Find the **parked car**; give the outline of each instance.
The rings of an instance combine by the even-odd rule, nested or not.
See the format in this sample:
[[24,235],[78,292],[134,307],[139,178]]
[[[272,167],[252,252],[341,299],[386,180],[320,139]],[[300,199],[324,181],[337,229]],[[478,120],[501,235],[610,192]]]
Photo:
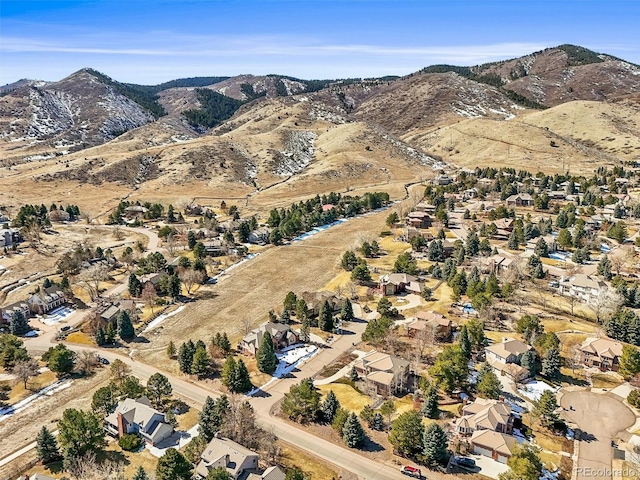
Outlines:
[[24,334],[24,337],[37,337],[39,335],[37,331],[33,330],[30,331]]
[[411,477],[421,479],[422,477],[421,470],[415,467],[409,466],[404,466],[402,467],[401,468],[401,473]]
[[466,457],[455,457],[454,462],[457,466],[468,469],[472,469],[476,467],[476,463],[473,459]]
[[67,331],[71,329],[71,326],[67,325],[64,326],[60,328],[61,331]]
[[99,356],[97,356],[97,360],[101,363],[105,365],[109,365],[110,364],[109,360],[103,357]]

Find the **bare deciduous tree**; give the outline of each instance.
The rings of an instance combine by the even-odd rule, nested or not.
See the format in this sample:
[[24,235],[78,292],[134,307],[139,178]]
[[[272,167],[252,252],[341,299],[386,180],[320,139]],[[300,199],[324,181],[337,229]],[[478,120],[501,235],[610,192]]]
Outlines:
[[22,381],[25,389],[27,389],[27,384],[30,378],[35,377],[39,374],[39,365],[34,359],[25,360],[17,361],[13,369],[13,373],[18,380]]
[[154,306],[156,301],[157,295],[156,289],[151,283],[147,283],[144,287],[141,294],[141,298],[150,309],[151,307],[152,316],[154,313]]
[[247,335],[251,330],[251,320],[246,316],[245,316],[241,318],[240,322],[241,332],[243,335]]
[[593,310],[597,322],[601,324],[620,306],[623,304],[623,298],[612,288],[608,287],[600,290],[600,292],[596,295],[592,295],[587,303],[589,307]]
[[118,240],[119,241],[123,240],[125,235],[121,228],[121,226],[117,224],[113,226],[113,232],[112,232],[114,239]]
[[167,250],[169,254],[173,257],[175,253],[179,246],[179,245],[178,241],[174,234],[170,234],[164,241],[163,244],[164,246]]
[[194,285],[199,284],[204,280],[204,276],[203,272],[194,270],[189,268],[190,269],[184,269],[179,273],[179,277],[186,289],[189,296]]
[[109,278],[109,268],[105,265],[94,265],[83,271],[78,275],[77,280],[80,285],[89,295],[92,301],[96,300],[100,295],[99,284]]
[[76,367],[79,372],[83,375],[89,375],[93,373],[99,364],[98,359],[94,352],[83,351],[76,357]]

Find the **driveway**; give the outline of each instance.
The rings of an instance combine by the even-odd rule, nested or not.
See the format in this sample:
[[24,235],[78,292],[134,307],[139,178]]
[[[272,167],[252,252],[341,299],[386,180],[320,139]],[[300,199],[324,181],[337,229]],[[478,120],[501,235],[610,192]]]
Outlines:
[[576,479],[591,479],[612,480],[611,472],[613,455],[611,441],[615,439],[617,434],[634,424],[636,419],[635,414],[615,396],[604,393],[596,393],[584,390],[564,391],[559,404],[565,409],[562,413],[563,417],[570,422],[575,423],[581,430],[578,459],[576,465]]

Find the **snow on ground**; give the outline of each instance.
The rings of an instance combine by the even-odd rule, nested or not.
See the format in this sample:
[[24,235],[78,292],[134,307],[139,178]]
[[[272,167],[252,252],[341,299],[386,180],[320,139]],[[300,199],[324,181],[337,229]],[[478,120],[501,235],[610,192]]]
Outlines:
[[63,306],[52,311],[48,314],[41,317],[40,322],[50,326],[55,325],[61,322],[74,313],[75,313],[75,310],[69,307]]
[[178,308],[172,312],[165,314],[160,315],[146,326],[142,333],[146,333],[156,327],[168,318],[174,316],[185,308],[185,305],[183,305]]
[[240,261],[230,266],[208,280],[208,283],[212,284],[217,282],[218,279],[230,271],[234,269],[240,265],[254,258],[260,254],[258,253],[254,253],[248,255]]
[[24,410],[30,406],[35,401],[44,396],[51,396],[58,392],[71,386],[73,380],[60,380],[42,389],[36,393],[28,397],[13,405],[0,409],[0,422],[1,422],[7,419],[11,416]]
[[168,448],[172,448],[181,449],[189,443],[198,435],[199,426],[197,424],[187,431],[177,431],[166,439],[160,442],[158,446],[147,445],[146,447],[152,455],[158,458],[163,456]]
[[544,391],[549,390],[554,392],[557,390],[548,384],[542,381],[533,381],[526,384],[522,387],[518,388],[518,392],[523,396],[527,398],[532,401],[537,401],[540,397]]
[[292,346],[295,348],[289,349],[284,353],[276,354],[279,361],[277,368],[272,377],[268,382],[260,387],[257,387],[246,394],[250,397],[277,380],[291,373],[296,368],[304,363],[313,356],[319,352],[318,347],[311,345],[308,346]]

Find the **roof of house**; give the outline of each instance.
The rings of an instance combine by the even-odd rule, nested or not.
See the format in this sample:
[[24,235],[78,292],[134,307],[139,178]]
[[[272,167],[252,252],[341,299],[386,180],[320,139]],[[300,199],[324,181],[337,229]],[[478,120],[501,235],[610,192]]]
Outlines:
[[511,456],[514,449],[517,444],[517,439],[512,436],[490,430],[476,430],[472,435],[471,442],[480,446],[485,447],[505,456]]
[[254,344],[257,348],[260,344],[264,336],[267,332],[273,337],[280,338],[284,336],[295,342],[295,334],[288,325],[284,324],[270,322],[266,322],[253,330],[242,339],[240,343],[247,344]]
[[390,372],[380,371],[376,371],[367,375],[367,379],[372,381],[376,383],[388,386],[392,385],[394,378],[394,374]]
[[421,211],[412,211],[414,212],[410,212],[407,216],[407,218],[414,218],[419,219],[430,218],[429,214],[425,212]]
[[589,276],[584,274],[579,273],[573,276],[568,279],[568,283],[573,286],[582,288],[599,289],[605,285],[604,282],[600,281]]
[[395,285],[404,284],[409,284],[413,282],[418,282],[418,278],[412,275],[404,273],[392,273],[390,274],[386,274],[380,277],[380,283],[390,283]]
[[489,362],[491,366],[499,371],[508,375],[516,379],[524,378],[525,373],[527,377],[530,371],[526,368],[521,366],[515,363],[510,363],[506,364],[501,362]]
[[429,322],[433,322],[438,325],[443,326],[448,326],[451,324],[451,320],[446,318],[444,315],[431,311],[420,311],[416,313],[415,317],[417,320],[421,320]]
[[484,348],[486,352],[490,352],[497,356],[501,358],[506,358],[511,355],[515,355],[518,356],[529,350],[531,347],[516,339],[505,339],[501,342]]
[[140,276],[140,281],[143,285],[147,282],[153,283],[151,284],[155,285],[158,284],[160,280],[164,274],[160,273],[150,273]]
[[592,337],[587,339],[580,345],[579,349],[584,352],[588,352],[599,356],[613,359],[622,355],[623,344],[608,338],[598,338]]
[[201,455],[201,460],[196,469],[196,473],[206,478],[210,467],[223,466],[235,479],[247,457],[256,457],[256,465],[258,454],[247,448],[227,438],[221,437],[214,437],[207,445]]
[[358,368],[362,370],[369,370],[396,373],[407,368],[410,362],[406,360],[380,352],[373,350],[360,359],[356,360],[355,365]]
[[530,194],[526,193],[520,193],[513,195],[509,196],[506,200],[508,202],[517,201],[518,197],[521,201],[533,201],[533,198]]
[[[152,407],[148,398],[144,396],[137,399],[133,399],[127,398],[119,402],[115,410],[104,419],[113,426],[118,426],[118,415],[121,414],[128,423],[138,425],[141,431],[149,436],[153,437],[155,431],[162,423],[166,423],[164,414]],[[160,415],[163,420],[154,419],[154,415]]]

